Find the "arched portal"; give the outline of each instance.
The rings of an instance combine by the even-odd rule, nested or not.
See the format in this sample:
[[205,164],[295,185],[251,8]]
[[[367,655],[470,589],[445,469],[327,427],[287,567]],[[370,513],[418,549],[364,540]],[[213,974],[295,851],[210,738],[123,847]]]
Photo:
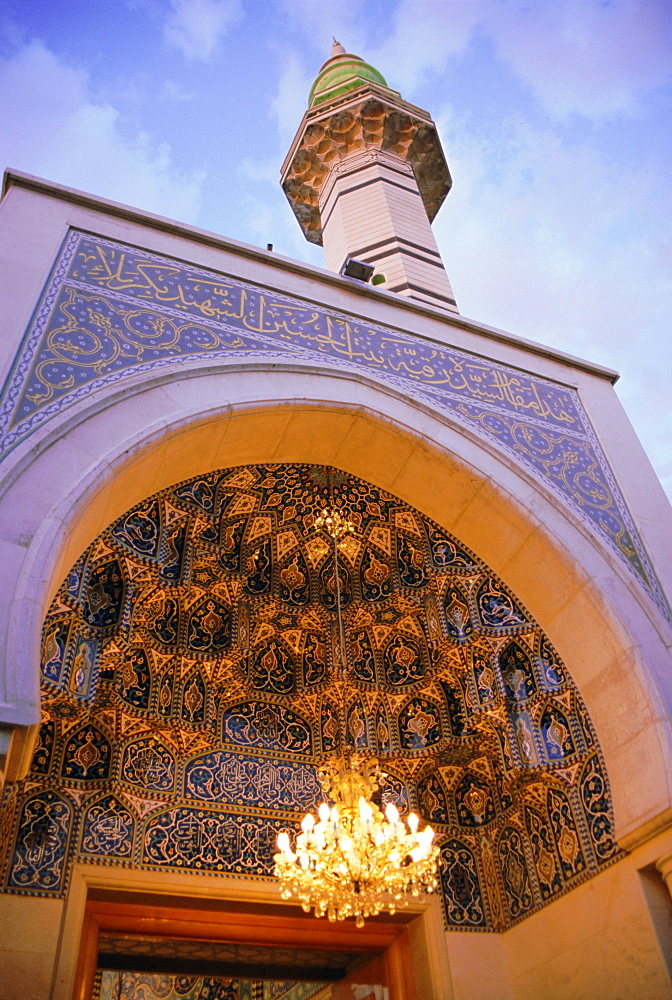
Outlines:
[[[6,700],[23,701],[27,719],[37,698],[38,635],[47,607],[69,567],[97,535],[132,505],[182,479],[241,462],[307,462],[331,464],[393,493],[457,535],[515,591],[571,669],[595,725],[611,778],[618,837],[638,828],[665,808],[669,792],[659,776],[668,773],[668,734],[649,707],[668,658],[645,597],[626,571],[546,494],[495,451],[438,416],[352,379],[291,371],[235,373],[200,374],[174,386],[151,383],[84,410],[36,449],[17,454],[12,487],[0,504],[4,517],[32,540],[28,550],[18,545],[14,613],[8,622],[7,661],[15,668],[6,676]],[[634,742],[647,740],[646,756],[633,756]],[[58,443],[67,429],[69,443],[66,457]],[[21,496],[31,496],[30,507],[23,506]],[[115,420],[109,420],[109,404],[114,406]],[[618,616],[612,610],[618,597]]]

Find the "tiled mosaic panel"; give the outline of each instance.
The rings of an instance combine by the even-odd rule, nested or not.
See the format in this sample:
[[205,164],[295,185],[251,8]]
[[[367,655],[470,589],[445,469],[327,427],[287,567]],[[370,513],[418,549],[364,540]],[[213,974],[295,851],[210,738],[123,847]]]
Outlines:
[[[572,680],[547,639],[512,592],[470,551],[419,512],[357,478],[319,466],[277,465],[236,468],[189,480],[144,501],[116,521],[90,546],[68,575],[50,609],[43,631],[43,724],[30,775],[6,795],[4,828],[6,891],[61,896],[74,859],[153,869],[270,877],[276,832],[296,829],[302,813],[319,802],[318,763],[345,743],[377,756],[388,777],[382,795],[406,812],[413,807],[438,830],[442,857],[441,879],[447,923],[456,928],[502,930],[597,872],[616,858],[606,777],[590,721]],[[351,678],[345,729],[336,652],[334,547],[315,519],[332,498],[356,527],[339,541],[338,560]]]
[[102,970],[97,973],[92,1000],[311,1000],[323,987],[323,983],[278,982],[172,975],[120,972]]
[[128,246],[74,231],[66,242],[2,394],[0,405],[0,458],[65,407],[101,388],[135,374],[198,361],[250,359],[263,363],[264,357],[283,355],[352,370],[384,382],[449,414],[532,471],[583,520],[602,536],[635,573],[666,615],[670,613],[655,574],[602,449],[575,390],[494,362],[307,303]]

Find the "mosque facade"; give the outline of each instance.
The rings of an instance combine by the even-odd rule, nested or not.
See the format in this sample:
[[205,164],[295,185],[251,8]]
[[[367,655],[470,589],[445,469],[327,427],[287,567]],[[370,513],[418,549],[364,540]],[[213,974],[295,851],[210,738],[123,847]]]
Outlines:
[[[519,1000],[542,997],[655,1000],[672,994],[672,670],[672,511],[614,392],[615,372],[462,317],[430,227],[452,183],[431,115],[403,100],[375,69],[336,45],[310,92],[309,106],[281,170],[282,187],[308,241],[324,245],[326,271],[9,170],[0,208],[0,247],[5,289],[0,410],[0,522],[4,585],[0,609],[0,746],[4,787],[0,824],[1,979],[6,1000],[185,998],[189,1000]],[[433,825],[440,853],[438,892],[362,928],[317,919],[281,897],[273,871],[274,840],[320,802],[319,766],[339,751],[341,739],[384,771],[381,798]],[[342,511],[352,528],[335,550],[319,519],[325,508]],[[337,671],[336,586],[345,624],[347,701]]]

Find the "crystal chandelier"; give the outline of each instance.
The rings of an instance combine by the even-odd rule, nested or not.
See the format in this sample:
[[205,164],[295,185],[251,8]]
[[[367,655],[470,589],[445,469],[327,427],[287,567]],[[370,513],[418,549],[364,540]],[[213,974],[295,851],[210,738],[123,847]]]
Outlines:
[[366,918],[386,909],[391,913],[407,905],[408,897],[437,889],[438,848],[433,844],[434,833],[429,824],[419,831],[419,818],[412,812],[403,822],[396,807],[391,801],[383,813],[372,799],[383,777],[375,760],[365,760],[350,754],[346,730],[348,673],[338,568],[338,541],[355,527],[333,506],[317,517],[316,526],[325,530],[334,541],[334,565],[338,630],[338,654],[343,682],[342,731],[342,756],[325,763],[320,770],[320,779],[326,800],[320,804],[317,817],[310,813],[305,814],[293,851],[288,832],[282,831],[277,838],[278,853],[274,855],[275,873],[282,883],[281,898],[298,897],[306,913],[313,907],[317,918],[326,915],[331,922],[354,916],[358,927],[362,927]]

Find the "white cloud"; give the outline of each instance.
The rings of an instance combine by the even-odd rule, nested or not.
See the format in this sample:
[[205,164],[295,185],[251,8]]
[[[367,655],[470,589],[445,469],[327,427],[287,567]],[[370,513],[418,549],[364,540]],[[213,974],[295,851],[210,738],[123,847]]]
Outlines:
[[289,144],[308,106],[308,99],[311,86],[317,74],[310,76],[305,73],[301,62],[296,53],[289,51],[282,54],[280,74],[276,94],[271,103],[270,108],[272,114],[276,120],[281,143]]
[[[664,184],[664,166],[644,159],[628,169],[613,163],[589,142],[565,145],[553,130],[511,122],[495,134],[476,137],[456,119],[444,126],[450,163],[457,182],[436,225],[444,245],[459,244],[459,265],[471,287],[477,289],[481,307],[485,301],[493,309],[503,307],[528,328],[530,315],[546,315],[551,330],[570,328],[568,350],[579,350],[593,328],[606,331],[602,351],[608,354],[628,339],[643,297],[651,304],[669,280],[665,246],[667,224],[664,210],[655,218],[655,196]],[[514,289],[509,284],[513,271],[520,274],[521,287]],[[641,227],[645,220],[648,235],[643,239]],[[549,295],[558,296],[549,311]],[[496,267],[487,263],[493,255],[497,257]],[[540,291],[545,302],[534,301]]]
[[409,98],[429,74],[443,71],[449,58],[459,55],[463,52],[488,5],[480,0],[399,0],[390,19],[392,30],[388,38],[377,50],[371,51],[364,57],[385,75],[390,86]]
[[534,94],[544,111],[562,120],[576,112],[594,120],[635,113],[642,95],[664,85],[672,71],[672,8],[668,0],[561,0],[503,3],[499,0],[399,0],[390,18],[391,34],[377,50],[369,50],[368,57],[381,71],[390,73],[390,84],[409,96],[431,73],[442,73],[451,58],[461,55],[477,34],[490,40],[503,61]]
[[359,50],[366,38],[364,23],[368,0],[290,0],[281,0],[281,6],[286,17],[290,28],[300,30],[315,48],[323,53],[322,62],[330,56],[333,36],[344,45],[346,51],[361,54]]
[[196,173],[185,175],[176,170],[167,144],[155,144],[145,132],[138,132],[129,137],[127,131],[122,132],[119,112],[110,104],[96,102],[90,97],[88,74],[61,61],[41,43],[34,41],[17,50],[11,58],[0,61],[0,91],[3,95],[0,111],[0,169],[9,167],[40,176],[59,183],[143,208],[148,211],[196,223],[198,218],[202,176]]
[[483,27],[491,32],[502,56],[521,79],[529,85],[546,111],[560,119],[576,112],[596,120],[635,112],[642,95],[663,85],[672,73],[672,8],[667,0],[616,0],[606,3],[595,0],[548,0],[539,3],[521,4],[517,8],[493,6],[483,19]]
[[171,10],[164,27],[164,39],[170,47],[178,49],[188,61],[207,62],[212,58],[219,44],[231,26],[241,19],[243,12],[241,0],[171,0]]
[[180,83],[171,79],[164,80],[163,88],[166,95],[170,100],[179,103],[193,101],[196,96],[196,92],[185,87]]

